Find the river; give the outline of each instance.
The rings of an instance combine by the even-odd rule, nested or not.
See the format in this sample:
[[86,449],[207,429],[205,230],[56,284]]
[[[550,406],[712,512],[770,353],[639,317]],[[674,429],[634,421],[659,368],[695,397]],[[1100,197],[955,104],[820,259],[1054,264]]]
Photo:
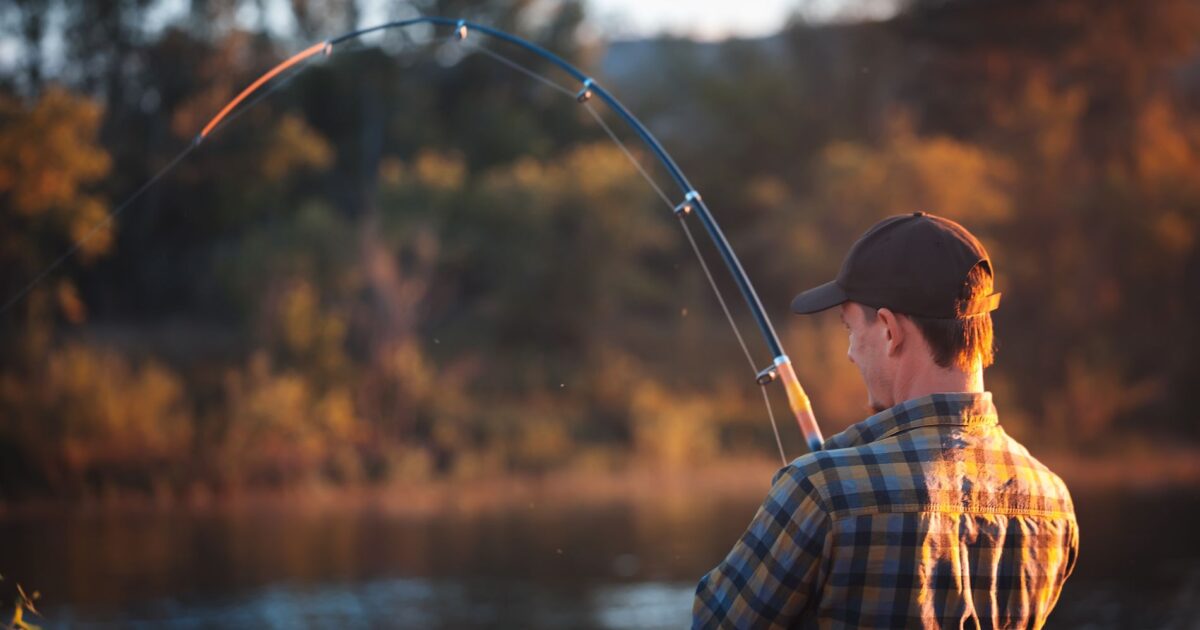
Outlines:
[[[42,591],[40,623],[46,627],[212,627],[615,628],[676,628],[688,625],[693,585],[732,545],[757,506],[756,497],[730,501],[678,494],[660,501],[567,506],[534,502],[499,510],[402,517],[366,505],[352,509],[251,508],[196,511],[82,511],[5,517],[0,522],[0,574]],[[1049,622],[1051,628],[1198,628],[1200,623],[1200,488],[1076,493],[1082,544],[1079,564]]]

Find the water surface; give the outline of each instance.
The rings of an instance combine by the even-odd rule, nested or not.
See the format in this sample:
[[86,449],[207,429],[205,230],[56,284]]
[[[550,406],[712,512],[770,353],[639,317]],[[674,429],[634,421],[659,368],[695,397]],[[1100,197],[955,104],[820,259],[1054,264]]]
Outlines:
[[[694,582],[726,553],[756,510],[758,496],[733,501],[710,499],[699,493],[651,502],[589,506],[532,503],[497,511],[419,517],[391,515],[368,506],[352,509],[242,509],[205,512],[82,513],[13,517],[0,520],[0,573],[40,590],[46,627],[183,627],[660,628],[687,626]],[[1048,624],[1053,628],[1197,628],[1200,610],[1200,489],[1076,493],[1082,538],[1080,562]]]

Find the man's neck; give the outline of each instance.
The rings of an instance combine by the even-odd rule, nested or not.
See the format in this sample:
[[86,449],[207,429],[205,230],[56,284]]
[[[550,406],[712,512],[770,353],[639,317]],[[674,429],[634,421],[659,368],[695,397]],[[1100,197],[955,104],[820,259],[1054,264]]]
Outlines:
[[954,393],[959,392],[980,393],[985,391],[982,368],[965,371],[943,368],[932,364],[925,369],[916,371],[905,381],[897,381],[893,387],[894,401],[898,403],[936,393]]

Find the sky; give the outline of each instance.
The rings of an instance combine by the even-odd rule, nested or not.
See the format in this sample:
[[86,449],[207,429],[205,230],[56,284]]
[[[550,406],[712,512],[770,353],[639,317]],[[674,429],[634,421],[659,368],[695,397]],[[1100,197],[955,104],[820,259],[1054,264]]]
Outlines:
[[[806,21],[823,22],[865,18],[874,19],[888,17],[896,0],[585,0],[591,33],[603,40],[635,39],[663,34],[710,41],[733,37],[760,37],[778,32],[792,16],[798,16]],[[402,0],[369,0],[362,3],[362,22],[373,24],[396,18],[399,12],[416,10]],[[171,0],[156,4],[145,20],[150,28],[167,24],[188,12],[189,0]],[[268,22],[286,33],[293,25],[287,0],[267,0]],[[15,39],[0,39],[0,72],[10,72],[17,67],[19,47]],[[50,60],[56,57],[63,42],[48,37],[43,52]],[[259,22],[252,3],[244,3],[246,15],[238,15],[248,27]],[[557,0],[540,0],[544,4],[551,5]],[[4,16],[10,20],[14,15],[6,11]]]
[[[778,32],[794,14],[808,21],[823,22],[853,19],[875,19],[888,17],[897,0],[583,0],[593,32],[602,39],[635,39],[664,33],[709,41],[733,37],[760,37]],[[383,22],[415,10],[405,2],[389,0],[368,0],[360,3],[363,23]],[[281,0],[271,0],[266,4],[279,12],[281,24],[290,20],[284,16],[288,11],[287,3]],[[534,6],[551,7],[558,0],[539,0]]]
[[586,0],[591,18],[605,38],[635,38],[664,33],[706,40],[715,40],[733,36],[750,37],[767,35],[778,31],[794,13],[809,21],[831,21],[860,18],[881,18],[889,16],[894,0]]

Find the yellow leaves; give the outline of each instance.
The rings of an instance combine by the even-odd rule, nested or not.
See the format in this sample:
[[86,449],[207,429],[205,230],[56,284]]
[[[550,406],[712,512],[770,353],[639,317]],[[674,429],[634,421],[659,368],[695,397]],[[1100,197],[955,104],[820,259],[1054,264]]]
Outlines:
[[281,325],[283,341],[288,348],[296,352],[302,352],[310,348],[316,336],[317,320],[315,291],[306,281],[298,284],[283,297],[281,309]]
[[[547,216],[580,215],[579,223],[590,238],[607,239],[606,251],[610,260],[628,260],[616,248],[636,249],[642,247],[660,249],[678,244],[677,236],[666,222],[657,219],[652,189],[646,185],[620,149],[610,143],[597,143],[577,146],[554,161],[539,161],[528,157],[492,170],[482,176],[482,192],[487,198],[496,200],[498,206],[536,220],[536,227],[543,228],[555,225]],[[650,163],[643,158],[641,162],[649,167]]]
[[155,362],[148,361],[136,367],[114,351],[73,345],[54,352],[49,359],[44,376],[34,397],[40,400],[33,405],[55,418],[54,423],[62,426],[61,444],[65,457],[75,470],[80,470],[94,463],[112,461],[142,461],[179,455],[185,451],[191,440],[192,418],[185,404],[182,382],[171,370]]
[[1200,126],[1181,119],[1172,104],[1162,96],[1151,100],[1142,110],[1136,123],[1137,127],[1135,151],[1135,160],[1141,181],[1150,189],[1159,188],[1170,182],[1188,182],[1194,185],[1197,175],[1200,171]]
[[[564,163],[557,168],[555,175],[570,174],[565,180],[581,197],[598,198],[611,197],[612,191],[625,185],[631,179],[636,180],[637,176],[624,154],[615,146],[608,143],[581,145],[569,153]],[[644,164],[649,165],[644,155],[638,159]]]
[[57,285],[55,293],[60,311],[65,319],[69,322],[77,325],[83,323],[86,319],[87,313],[86,306],[81,299],[74,284],[67,280],[61,280]]
[[359,426],[352,399],[348,391],[338,389],[330,392],[320,399],[315,410],[316,417],[325,434],[339,442],[348,442],[355,438]]
[[[14,610],[9,624],[7,628],[22,630],[40,630],[41,626],[35,625],[25,620],[25,610],[35,615],[42,615],[37,609],[35,603],[41,596],[40,592],[35,590],[31,594],[27,594],[23,587],[16,583],[17,595],[14,605]],[[4,579],[0,574],[0,582]]]
[[820,167],[821,197],[834,215],[857,217],[853,222],[865,225],[885,216],[923,210],[958,220],[968,220],[974,226],[1006,221],[1012,214],[1012,201],[1008,191],[1017,174],[1013,165],[1004,158],[985,149],[944,136],[918,137],[904,117],[898,117],[892,123],[889,136],[883,146],[877,149],[845,142],[833,142],[823,153]]
[[791,196],[791,192],[785,183],[776,177],[758,177],[751,181],[747,190],[747,195],[753,203],[766,208],[779,208],[788,201]]
[[467,181],[467,166],[461,154],[454,152],[443,152],[427,148],[419,151],[410,164],[405,164],[402,160],[393,157],[382,160],[380,166],[380,180],[389,187],[416,186],[426,190],[441,193],[453,192],[461,189]]
[[274,374],[265,354],[255,354],[244,375],[231,375],[226,381],[227,415],[231,428],[225,440],[234,462],[258,459],[270,459],[292,455],[299,456],[308,463],[320,450],[320,434],[311,416],[312,398],[303,378],[293,373]]
[[0,194],[11,195],[11,207],[19,213],[29,216],[40,214],[54,208],[73,205],[81,187],[94,182],[107,174],[110,167],[110,157],[95,144],[102,112],[100,105],[83,97],[78,97],[59,87],[51,87],[31,109],[12,98],[0,99],[0,119],[6,122],[0,129]]
[[532,416],[526,415],[518,427],[519,434],[514,454],[523,464],[537,466],[548,466],[568,459],[574,449],[574,444],[569,433],[567,423],[560,414],[539,415],[535,406]]
[[[609,143],[579,145],[558,161],[545,163],[529,158],[522,158],[511,165],[488,173],[485,179],[487,188],[496,194],[510,194],[518,189],[539,196],[557,198],[576,198],[582,200],[596,200],[613,199],[614,193],[627,187],[632,183],[639,184],[638,176],[619,149]],[[638,192],[644,192],[644,185],[639,185]]]
[[267,475],[279,479],[313,473],[319,465],[335,455],[339,448],[361,441],[361,424],[355,411],[351,394],[343,388],[332,388],[322,393],[308,380],[295,372],[276,372],[265,353],[256,353],[244,371],[226,376],[226,419],[229,429],[224,439],[223,457],[234,475],[251,476]]
[[32,107],[10,97],[0,97],[0,195],[14,214],[32,222],[45,222],[74,242],[89,237],[81,248],[83,259],[91,259],[109,250],[112,243],[112,224],[102,224],[107,211],[105,204],[85,190],[109,174],[111,162],[107,153],[98,145],[97,138],[102,112],[101,106],[86,98],[74,95],[62,88],[50,87]]
[[992,115],[997,127],[1028,144],[1039,164],[1025,164],[1025,168],[1059,169],[1065,167],[1073,157],[1079,143],[1079,122],[1088,103],[1088,93],[1080,87],[1059,88],[1053,84],[1053,78],[1045,71],[1035,71],[1029,75],[1018,98],[997,100],[991,103]]
[[403,182],[406,175],[405,165],[400,159],[392,157],[388,157],[381,160],[380,165],[380,178],[383,184],[387,186],[398,186]]
[[305,169],[325,169],[332,163],[333,151],[328,142],[321,136],[315,132],[300,118],[293,115],[287,114],[282,116],[272,132],[272,141],[265,146],[266,152],[262,157],[261,167],[264,176],[270,181],[277,181],[296,170]]
[[632,417],[635,449],[651,461],[671,467],[679,467],[700,462],[717,454],[719,445],[713,407],[706,398],[696,398],[679,395],[672,395],[655,382],[647,381],[638,385],[633,393]]
[[85,261],[93,260],[110,249],[114,240],[113,223],[107,216],[107,207],[93,196],[80,196],[76,204],[75,211],[68,216],[68,234],[72,243],[79,243],[78,256]]
[[318,373],[328,376],[340,369],[347,363],[343,347],[348,325],[340,314],[323,311],[317,289],[310,278],[295,278],[282,283],[271,291],[270,296],[264,301],[261,319],[274,348],[284,351],[286,355],[315,368]]
[[915,182],[928,202],[925,207],[936,208],[946,216],[979,224],[1002,221],[1010,218],[1012,209],[1006,186],[1014,177],[1014,171],[1009,163],[978,148],[943,137],[912,145],[908,167],[912,169]]
[[438,385],[435,372],[417,343],[412,338],[394,344],[384,353],[381,366],[385,374],[393,381],[394,385],[408,401],[423,402],[433,396]]
[[435,190],[446,191],[454,190],[461,187],[466,177],[466,167],[461,156],[454,154],[450,154],[427,150],[422,150],[415,159],[414,169],[417,180],[422,186]]

